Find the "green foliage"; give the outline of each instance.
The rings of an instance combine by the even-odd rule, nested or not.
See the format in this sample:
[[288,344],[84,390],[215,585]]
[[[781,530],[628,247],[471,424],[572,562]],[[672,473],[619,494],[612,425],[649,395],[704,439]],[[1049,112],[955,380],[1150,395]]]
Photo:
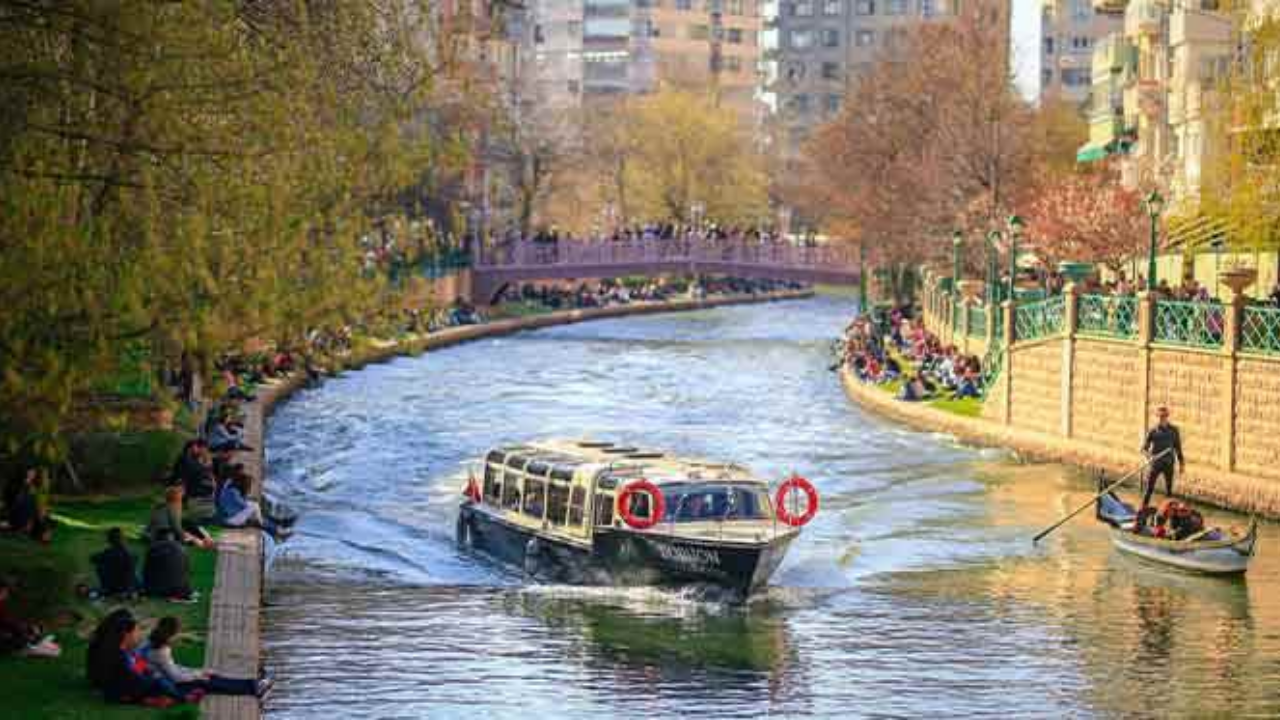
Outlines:
[[[147,520],[153,498],[142,497],[98,502],[55,503],[55,517],[60,521],[51,546],[40,546],[24,538],[0,535],[0,571],[21,580],[13,599],[15,610],[20,616],[43,621],[56,636],[64,651],[58,659],[30,659],[11,656],[0,657],[0,696],[5,697],[5,717],[65,719],[76,718],[110,719],[119,718],[198,718],[194,705],[161,712],[136,706],[107,706],[84,678],[84,660],[88,635],[97,622],[118,605],[79,599],[74,592],[75,585],[94,581],[89,556],[105,547],[105,533],[110,527],[120,526],[130,538],[130,549],[141,559],[146,547],[137,539],[141,524]],[[201,602],[189,605],[142,599],[130,605],[132,612],[146,623],[168,614],[180,617],[185,633],[193,636],[174,647],[178,662],[191,666],[202,666],[216,559],[214,552],[191,550],[192,584],[201,594]],[[73,612],[80,618],[67,625],[66,617]]]
[[116,492],[129,487],[156,488],[159,481],[169,472],[188,435],[181,432],[157,430],[153,431],[122,433],[91,433],[73,437],[70,444],[70,458],[82,482],[91,490],[103,489]]
[[0,235],[6,245],[0,257],[0,394],[0,452],[60,456],[59,430],[74,407],[103,385],[131,393],[144,391],[133,347],[150,348],[150,374],[188,352],[204,359],[251,338],[291,340],[310,327],[352,319],[377,298],[383,281],[363,275],[359,238],[370,228],[369,218],[401,208],[405,190],[419,186],[429,169],[461,158],[455,129],[431,121],[442,101],[433,81],[438,69],[423,39],[435,32],[433,3],[167,3],[70,1],[56,4],[5,4],[0,21]]

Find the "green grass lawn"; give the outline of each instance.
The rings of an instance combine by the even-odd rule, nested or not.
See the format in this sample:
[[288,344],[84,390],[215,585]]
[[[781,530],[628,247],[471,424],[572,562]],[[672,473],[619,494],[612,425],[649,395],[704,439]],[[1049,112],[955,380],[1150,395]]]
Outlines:
[[[981,417],[982,409],[982,400],[978,398],[966,398],[958,400],[949,399],[949,391],[943,390],[944,396],[925,401],[926,406],[965,417]],[[915,375],[917,366],[899,354],[894,354],[902,369],[902,376],[890,382],[874,386],[897,397],[900,393],[907,377]]]
[[85,679],[85,656],[87,639],[101,617],[126,604],[149,632],[152,621],[168,614],[181,618],[184,635],[175,646],[175,658],[185,666],[202,666],[216,559],[214,552],[189,548],[193,587],[200,591],[200,602],[188,605],[148,599],[128,603],[91,601],[76,596],[76,583],[95,584],[89,557],[104,547],[106,530],[119,525],[130,539],[130,547],[141,563],[146,548],[138,538],[159,491],[150,496],[101,500],[54,500],[53,508],[58,524],[52,544],[45,547],[22,537],[0,536],[0,574],[20,581],[10,602],[17,615],[42,620],[64,650],[58,659],[0,657],[0,717],[65,719],[74,718],[196,718],[199,714],[197,706],[181,706],[162,711],[136,706],[107,705]]

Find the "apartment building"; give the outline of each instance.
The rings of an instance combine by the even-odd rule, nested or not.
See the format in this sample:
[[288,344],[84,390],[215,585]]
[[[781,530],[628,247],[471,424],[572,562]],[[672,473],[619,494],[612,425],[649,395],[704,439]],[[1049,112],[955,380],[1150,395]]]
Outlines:
[[529,40],[534,64],[530,76],[535,101],[541,104],[559,107],[580,106],[620,96],[651,92],[663,84],[711,91],[722,105],[738,111],[744,119],[755,120],[759,117],[758,90],[761,18],[759,0],[530,0],[529,6],[533,31]]
[[1093,52],[1097,42],[1123,29],[1123,11],[1108,10],[1105,5],[1095,6],[1093,0],[1044,0],[1041,7],[1040,98],[1065,100],[1080,106],[1083,112],[1089,108],[1093,79]]
[[777,121],[784,158],[796,159],[801,147],[814,128],[838,115],[859,75],[869,71],[882,54],[900,44],[911,26],[948,15],[951,0],[783,0],[773,25],[777,28],[776,75],[771,87],[777,102]]

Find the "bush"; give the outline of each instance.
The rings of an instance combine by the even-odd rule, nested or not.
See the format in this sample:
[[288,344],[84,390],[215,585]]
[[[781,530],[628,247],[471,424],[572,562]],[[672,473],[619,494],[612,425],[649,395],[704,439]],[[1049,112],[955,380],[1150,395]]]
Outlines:
[[152,485],[162,480],[169,472],[188,436],[180,432],[165,430],[116,433],[87,433],[71,439],[71,460],[81,481],[87,489],[101,490]]

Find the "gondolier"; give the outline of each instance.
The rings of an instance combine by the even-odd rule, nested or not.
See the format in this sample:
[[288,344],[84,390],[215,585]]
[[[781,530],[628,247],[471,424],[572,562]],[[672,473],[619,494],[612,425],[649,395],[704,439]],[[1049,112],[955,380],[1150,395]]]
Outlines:
[[1178,427],[1169,422],[1169,411],[1167,406],[1162,405],[1157,408],[1157,424],[1148,431],[1142,449],[1148,457],[1155,458],[1147,472],[1147,483],[1140,509],[1145,510],[1149,505],[1157,480],[1160,476],[1164,476],[1166,495],[1172,498],[1174,481],[1174,464],[1176,459],[1178,472],[1183,472],[1185,468],[1184,459]]

